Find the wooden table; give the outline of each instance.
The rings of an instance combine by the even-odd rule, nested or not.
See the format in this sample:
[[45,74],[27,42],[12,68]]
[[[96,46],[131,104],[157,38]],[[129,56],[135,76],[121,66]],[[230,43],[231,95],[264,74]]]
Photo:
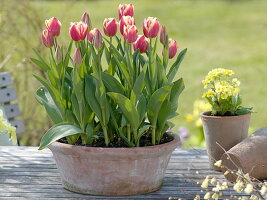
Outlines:
[[165,177],[163,186],[160,190],[153,193],[142,195],[118,197],[110,197],[98,196],[82,195],[70,192],[62,188],[60,177],[51,153],[49,149],[38,151],[36,147],[0,147],[0,199],[6,200],[9,199],[15,200],[20,199],[36,199],[41,200],[64,199],[91,199],[148,199],[152,200],[159,199],[163,199],[167,200],[170,197],[189,199],[193,199],[196,194],[202,194],[200,186],[195,183],[201,180],[208,175],[214,175],[221,179],[223,178],[220,173],[209,170],[208,163],[208,158],[205,150],[181,149],[176,149],[171,158]]

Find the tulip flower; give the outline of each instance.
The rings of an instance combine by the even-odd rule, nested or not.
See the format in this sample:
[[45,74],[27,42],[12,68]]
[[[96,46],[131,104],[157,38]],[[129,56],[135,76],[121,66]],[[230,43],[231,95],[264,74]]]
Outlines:
[[145,36],[143,35],[139,35],[137,39],[133,45],[135,52],[138,48],[141,54],[142,53],[143,53],[147,51],[148,47],[148,43]]
[[136,26],[134,25],[126,25],[128,26],[124,26],[124,31],[123,35],[125,40],[129,43],[131,43],[135,42],[138,36],[138,31]]
[[55,53],[55,57],[56,61],[61,61],[62,60],[62,56],[61,49],[59,45],[57,45]]
[[146,19],[144,19],[143,25],[143,29],[144,35],[148,38],[153,38],[157,37],[160,27],[160,24],[157,18],[155,17],[149,17]]
[[178,49],[178,45],[176,40],[171,39],[170,38],[168,42],[169,46],[169,58],[172,59],[176,54]]
[[52,47],[54,44],[54,38],[52,33],[47,29],[43,30],[43,31],[41,35],[43,45],[47,47]]
[[88,35],[88,40],[92,43],[94,43],[95,48],[99,49],[100,48],[102,47],[103,40],[102,35],[99,29],[97,28],[95,28],[89,32]]
[[86,12],[84,12],[82,16],[81,21],[88,25],[88,26],[89,31],[92,27],[92,25],[90,17],[88,13]]
[[117,22],[115,18],[106,18],[103,23],[103,29],[106,36],[110,37],[114,36],[117,32]]
[[45,25],[47,29],[51,32],[52,36],[58,36],[60,33],[61,23],[57,18],[53,17],[48,20],[45,20]]
[[167,40],[168,35],[167,34],[166,28],[163,24],[163,26],[161,26],[160,37],[160,41],[162,44],[166,44],[165,43]]
[[82,61],[82,57],[81,54],[80,49],[78,46],[75,51],[73,56],[73,60],[74,64],[79,65],[81,65]]
[[70,29],[69,31],[71,36],[74,41],[79,41],[84,40],[88,32],[88,25],[83,22],[73,22],[75,23],[71,23]]
[[134,14],[134,6],[131,4],[120,4],[118,10],[119,19],[123,18],[121,17],[124,16],[131,16],[131,18]]
[[124,26],[131,25],[135,25],[135,21],[133,17],[129,16],[122,16],[122,18],[120,20],[120,31],[123,36],[124,29]]

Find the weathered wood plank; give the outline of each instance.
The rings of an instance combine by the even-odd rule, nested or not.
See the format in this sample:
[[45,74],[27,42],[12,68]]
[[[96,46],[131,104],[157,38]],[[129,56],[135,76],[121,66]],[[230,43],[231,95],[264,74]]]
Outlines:
[[12,126],[16,127],[16,133],[20,133],[24,132],[25,128],[24,124],[22,120],[12,120],[8,121],[10,122]]
[[5,114],[8,119],[13,118],[17,116],[20,116],[21,114],[19,110],[19,108],[18,104],[5,104],[7,105],[3,105],[3,107]]
[[6,88],[0,89],[0,103],[10,102],[11,101],[16,100],[17,96],[16,95],[16,90],[13,86],[12,88]]
[[5,87],[9,85],[13,84],[13,80],[11,74],[12,73],[6,72],[1,72],[0,75],[0,87]]

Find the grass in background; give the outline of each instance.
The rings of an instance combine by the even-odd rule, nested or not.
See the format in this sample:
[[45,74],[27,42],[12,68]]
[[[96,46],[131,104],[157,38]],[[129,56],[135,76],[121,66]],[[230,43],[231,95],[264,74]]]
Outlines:
[[[150,16],[157,16],[162,24],[166,25],[170,37],[177,40],[181,49],[188,48],[188,53],[180,69],[179,76],[183,76],[186,86],[186,90],[181,94],[179,110],[180,115],[174,121],[176,125],[174,131],[177,131],[179,126],[186,126],[191,131],[195,129],[185,121],[186,114],[191,112],[193,108],[193,102],[202,96],[202,86],[201,82],[205,75],[213,68],[222,67],[234,70],[241,83],[241,93],[244,106],[252,106],[256,112],[252,117],[251,126],[255,129],[266,126],[267,113],[266,100],[267,89],[265,86],[267,82],[267,42],[266,38],[267,28],[267,1],[217,1],[205,0],[201,1],[189,0],[185,1],[171,0],[164,1],[160,0],[137,0],[133,2],[135,6],[135,16],[140,35],[142,32],[141,26],[143,18]],[[120,1],[34,1],[30,2],[30,6],[34,8],[38,14],[38,20],[44,20],[54,16],[59,18],[62,23],[62,31],[59,41],[67,44],[70,38],[68,32],[70,21],[78,21],[84,11],[89,12],[93,22],[94,27],[102,28],[102,23],[105,17],[117,17],[117,8],[119,3],[128,3],[129,1]],[[40,112],[40,106],[34,103],[33,94],[38,84],[31,75],[31,71],[36,70],[31,66],[25,74],[19,79],[18,86],[25,81],[31,83],[31,88],[24,88],[27,92],[22,95],[18,94],[20,98],[20,102],[24,107],[23,115],[26,120],[27,130],[24,136],[31,135],[24,144],[38,144],[38,139],[43,135],[42,130],[48,127],[44,112]],[[40,33],[37,28],[30,31],[28,38],[31,47],[27,49],[27,53],[16,56],[11,63],[15,63],[24,57],[29,58],[32,54],[32,49],[40,44]],[[22,45],[15,36],[10,37],[1,45],[4,50],[0,52],[1,59],[7,54],[10,46],[20,49]],[[16,20],[17,26],[20,26],[22,32],[29,33],[27,29],[29,25],[22,20],[18,18],[11,20]],[[33,113],[26,112],[30,109],[38,111]],[[20,86],[19,92],[24,91]],[[11,66],[5,70],[12,70]],[[19,77],[15,70],[12,71]],[[20,4],[20,0],[15,3]],[[38,123],[33,122],[38,119]],[[36,138],[31,141],[31,137]],[[11,2],[15,1],[6,1],[6,3]],[[7,28],[3,25],[3,29]]]

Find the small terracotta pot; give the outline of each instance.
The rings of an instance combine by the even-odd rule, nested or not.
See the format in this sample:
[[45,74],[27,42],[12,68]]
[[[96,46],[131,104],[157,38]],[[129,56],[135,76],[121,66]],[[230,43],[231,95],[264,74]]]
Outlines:
[[215,167],[214,164],[217,160],[220,160],[224,152],[222,148],[216,143],[218,143],[227,151],[247,137],[251,114],[247,114],[238,116],[211,116],[211,111],[201,113],[201,118],[203,122],[203,127],[206,144],[209,157],[210,168],[220,172],[222,168]]
[[[223,155],[221,159],[224,167],[222,171],[226,171],[226,169],[237,170],[237,167],[242,169],[243,173],[249,173],[251,177],[258,179],[267,179],[267,153],[266,149],[267,145],[267,127],[258,130],[251,135],[240,143],[235,146],[225,153]],[[235,181],[237,177],[233,174],[229,173],[226,177],[229,181]],[[230,158],[232,159],[228,159],[228,155]]]
[[163,144],[154,146],[127,148],[111,148],[89,147],[71,145],[55,142],[48,147],[52,152],[61,176],[63,187],[73,192],[96,195],[129,195],[147,193],[158,190],[161,186],[163,182],[164,176],[171,154],[180,142],[179,136],[173,134],[174,139],[170,142]]

